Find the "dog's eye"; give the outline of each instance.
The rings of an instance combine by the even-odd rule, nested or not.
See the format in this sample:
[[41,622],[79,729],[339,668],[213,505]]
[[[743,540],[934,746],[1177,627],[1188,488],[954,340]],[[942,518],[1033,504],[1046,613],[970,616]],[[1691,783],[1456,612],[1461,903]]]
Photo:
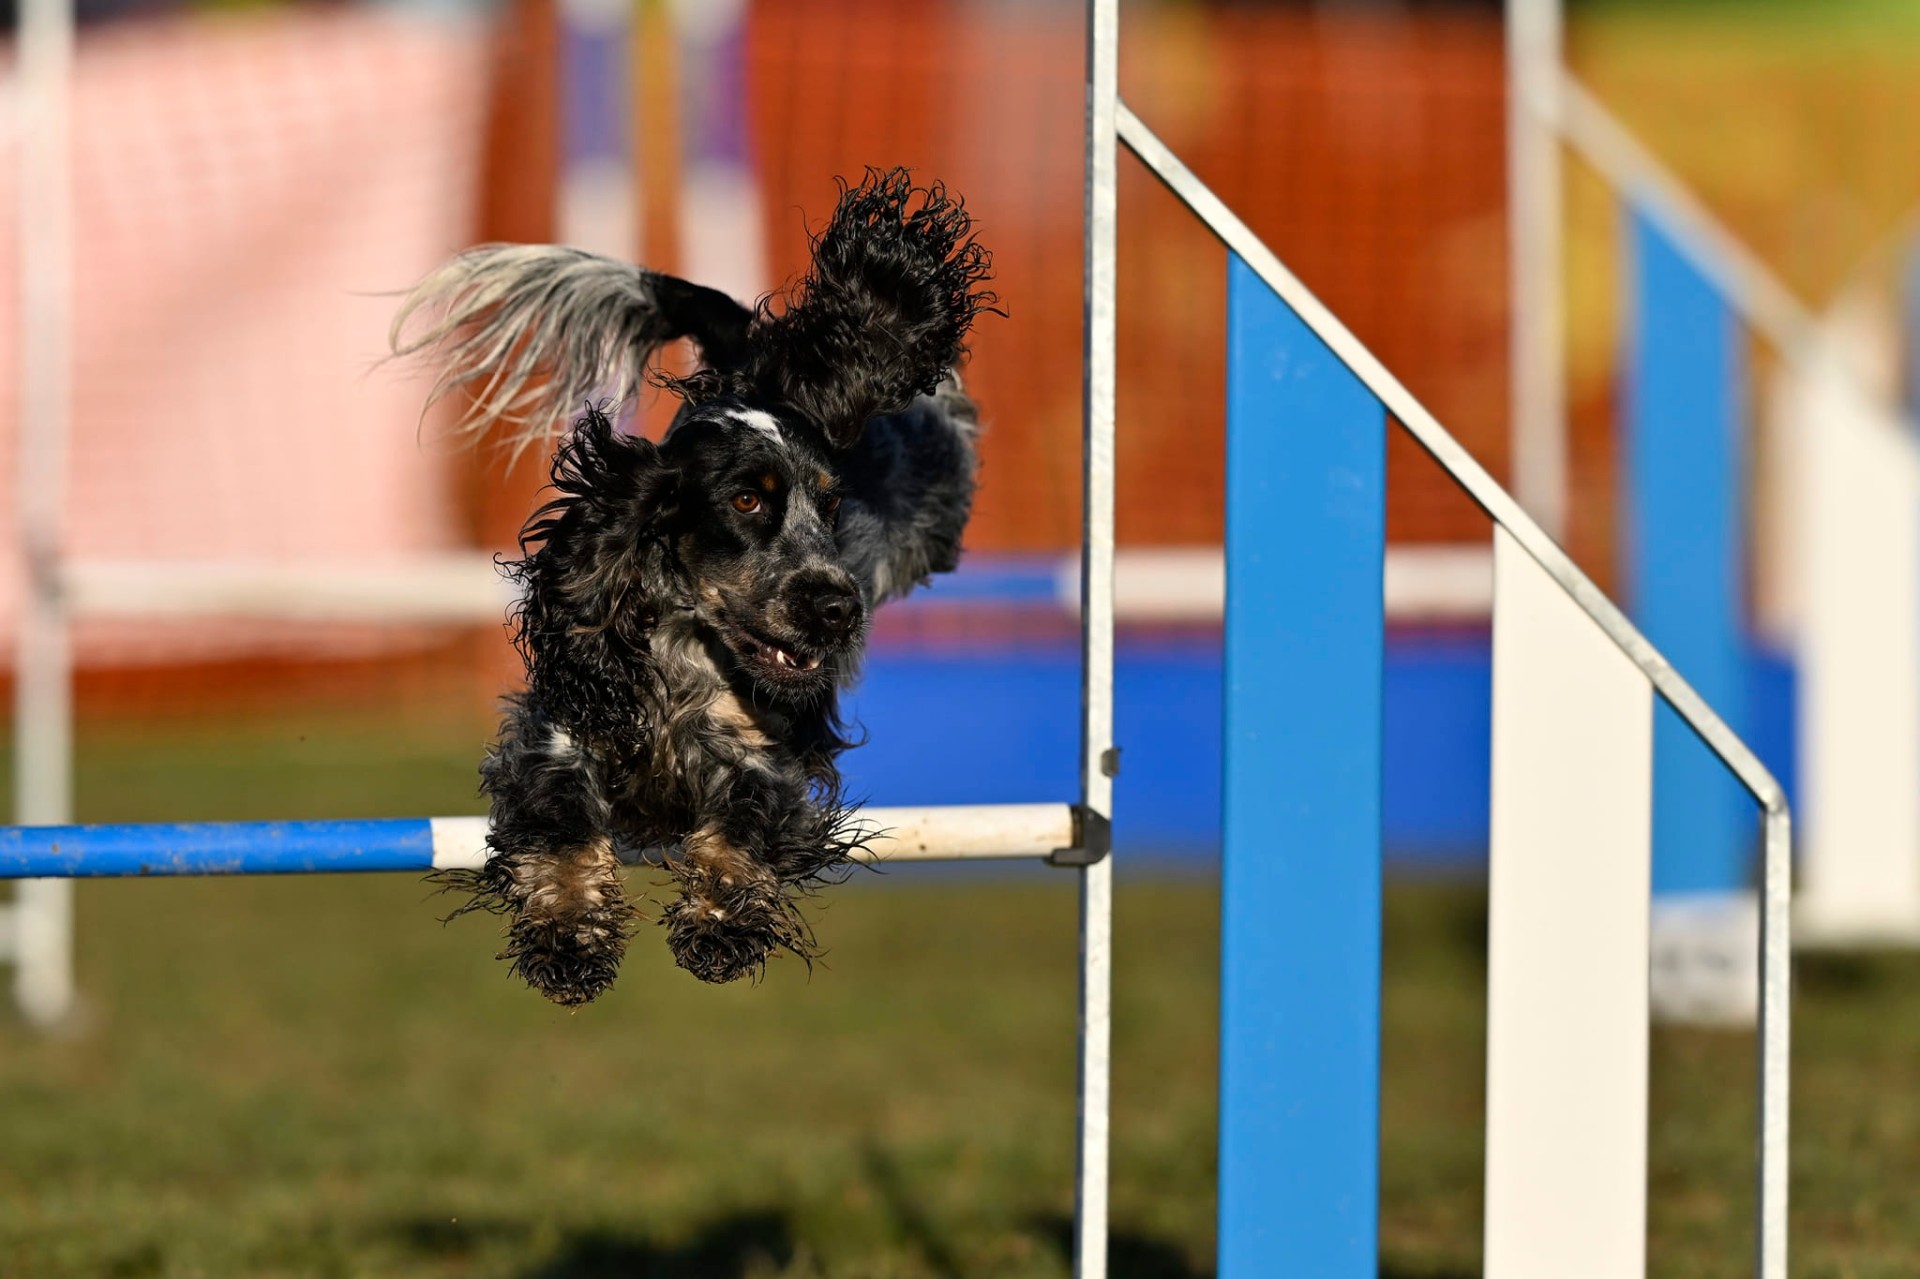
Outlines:
[[840,494],[827,494],[822,501],[822,511],[829,517],[836,516],[840,509],[842,500]]
[[736,494],[731,500],[732,505],[738,512],[750,514],[759,511],[762,506],[762,498],[758,493],[748,490]]

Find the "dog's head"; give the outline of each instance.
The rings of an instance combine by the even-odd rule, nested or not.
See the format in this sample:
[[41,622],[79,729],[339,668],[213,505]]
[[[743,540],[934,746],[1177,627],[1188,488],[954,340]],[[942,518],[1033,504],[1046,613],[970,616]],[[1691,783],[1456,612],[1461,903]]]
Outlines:
[[[868,622],[865,586],[848,573],[836,538],[841,459],[858,444],[867,422],[931,392],[961,358],[972,320],[996,301],[983,287],[989,263],[962,205],[940,186],[915,187],[904,170],[870,171],[860,185],[844,188],[832,219],[813,241],[810,270],[783,295],[750,309],[685,281],[649,272],[640,291],[579,300],[566,309],[582,330],[567,341],[543,336],[529,345],[578,355],[546,357],[558,369],[595,367],[598,354],[627,343],[644,356],[664,335],[685,334],[697,340],[703,364],[686,377],[657,379],[685,402],[673,427],[659,444],[617,433],[606,414],[591,407],[556,457],[553,482],[560,495],[529,522],[525,539],[540,546],[519,571],[528,588],[519,628],[535,695],[569,722],[617,725],[629,710],[610,685],[632,685],[647,657],[647,637],[668,612],[693,619],[730,680],[759,703],[819,704],[853,671]],[[495,314],[474,300],[467,309],[491,316],[478,332],[545,333],[549,321]],[[496,270],[524,273],[533,269],[507,254]],[[526,286],[526,304],[554,296]],[[568,257],[568,271],[594,272]]]
[[616,732],[633,723],[633,696],[652,657],[649,640],[663,620],[671,620],[698,642],[739,693],[759,705],[819,703],[854,670],[869,616],[859,585],[843,565],[836,535],[841,494],[834,450],[811,424],[793,413],[725,397],[687,409],[660,444],[619,432],[604,412],[590,407],[557,455],[552,478],[557,495],[527,526],[528,557],[515,569],[526,589],[517,621],[535,695],[563,721]]
[[836,536],[842,493],[832,451],[805,420],[785,410],[723,397],[697,406],[679,420],[658,451],[677,476],[669,530],[677,565],[685,573],[693,615],[718,640],[731,675],[758,696],[775,700],[817,700],[851,672],[866,631],[867,609],[860,587],[842,564]]

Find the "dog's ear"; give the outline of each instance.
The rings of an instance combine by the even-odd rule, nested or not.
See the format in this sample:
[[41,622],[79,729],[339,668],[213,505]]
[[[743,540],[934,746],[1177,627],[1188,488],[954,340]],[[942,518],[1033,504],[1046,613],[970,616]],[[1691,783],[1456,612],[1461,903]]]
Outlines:
[[994,309],[997,298],[982,287],[989,276],[989,254],[973,238],[972,221],[960,201],[939,184],[915,188],[906,169],[870,170],[858,187],[845,186],[829,225],[814,241],[812,267],[789,292],[779,313],[765,301],[748,336],[747,380],[755,393],[787,402],[809,417],[838,449],[852,446],[871,417],[903,409],[915,396],[932,392],[943,375],[961,360],[968,331],[979,311]]
[[556,496],[531,516],[522,533],[523,558],[507,569],[524,590],[513,617],[515,640],[526,664],[530,697],[550,719],[588,736],[626,737],[638,720],[648,638],[670,586],[668,531],[678,506],[678,475],[651,441],[618,432],[605,412],[591,406],[556,454],[551,474]]

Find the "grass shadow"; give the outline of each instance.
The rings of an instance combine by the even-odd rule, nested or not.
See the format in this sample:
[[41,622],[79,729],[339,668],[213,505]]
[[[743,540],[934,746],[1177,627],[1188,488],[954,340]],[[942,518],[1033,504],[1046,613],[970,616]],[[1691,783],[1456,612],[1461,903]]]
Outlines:
[[[1117,1229],[1110,1229],[1108,1244],[1108,1272],[1112,1279],[1213,1279],[1215,1272],[1211,1265],[1197,1266],[1189,1259],[1185,1250],[1173,1242]],[[1071,1265],[1074,1233],[1072,1218],[1050,1215],[1033,1218],[1030,1227],[1051,1241],[1066,1264]]]
[[868,1182],[885,1208],[899,1234],[912,1243],[932,1271],[943,1279],[965,1279],[953,1249],[921,1206],[904,1192],[906,1177],[897,1160],[870,1137],[861,1147],[862,1166]]
[[[744,1276],[780,1272],[791,1264],[796,1253],[792,1225],[782,1213],[764,1210],[735,1213],[713,1220],[684,1241],[669,1244],[593,1228],[567,1235],[549,1257],[512,1271],[520,1279],[740,1279]],[[386,1233],[419,1255],[448,1260],[464,1258],[492,1243],[523,1241],[532,1228],[524,1223],[501,1221],[456,1222],[442,1219],[411,1218],[392,1223]]]
[[1464,1269],[1443,1267],[1438,1269],[1430,1269],[1425,1267],[1411,1268],[1389,1262],[1382,1266],[1379,1272],[1379,1279],[1479,1279],[1478,1274]]
[[1873,951],[1812,951],[1796,954],[1794,958],[1795,983],[1801,993],[1857,999],[1871,998],[1912,978],[1912,964],[1900,962],[1905,956]]

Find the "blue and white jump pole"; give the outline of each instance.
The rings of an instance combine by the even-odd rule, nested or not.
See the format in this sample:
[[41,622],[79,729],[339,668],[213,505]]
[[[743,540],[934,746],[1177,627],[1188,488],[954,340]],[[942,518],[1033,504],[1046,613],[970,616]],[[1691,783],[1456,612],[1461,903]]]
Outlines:
[[[478,868],[486,858],[486,818],[476,816],[312,821],[121,824],[86,826],[0,827],[0,879],[192,876],[320,873],[421,872]],[[1081,825],[1072,806],[1063,804],[1004,804],[943,808],[863,808],[864,821],[883,832],[859,858],[869,864],[944,860],[1046,858],[1074,846]]]

